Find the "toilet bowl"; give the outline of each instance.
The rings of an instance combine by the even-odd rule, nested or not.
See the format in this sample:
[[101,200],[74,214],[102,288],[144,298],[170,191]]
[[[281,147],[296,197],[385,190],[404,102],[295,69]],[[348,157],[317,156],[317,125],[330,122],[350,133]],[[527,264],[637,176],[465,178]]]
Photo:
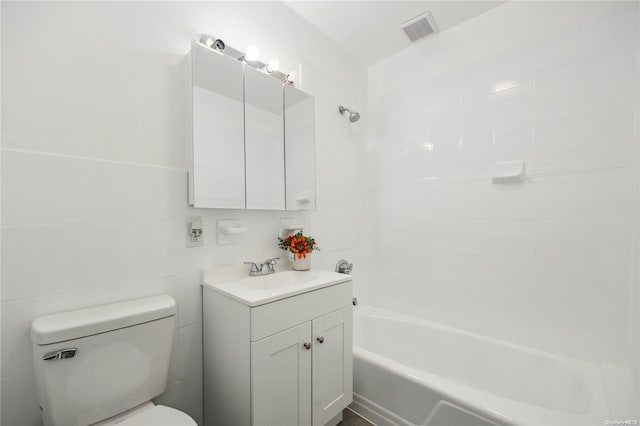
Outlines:
[[164,392],[166,388],[175,325],[176,303],[170,295],[151,297],[38,317],[32,322],[31,333],[36,381],[43,422],[45,426],[95,425],[142,426],[195,426],[196,422],[185,413],[173,408],[154,404],[151,400]]

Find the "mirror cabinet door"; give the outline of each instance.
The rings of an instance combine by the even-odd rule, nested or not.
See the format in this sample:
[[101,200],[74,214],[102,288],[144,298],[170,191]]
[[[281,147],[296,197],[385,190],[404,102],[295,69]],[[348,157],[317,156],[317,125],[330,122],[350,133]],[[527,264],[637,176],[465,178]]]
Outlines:
[[235,60],[194,43],[192,47],[192,133],[192,170],[190,170],[190,203],[197,207],[245,209],[246,205],[245,192],[244,112],[243,99],[243,65]]
[[314,98],[290,85],[284,85],[285,130],[285,165],[286,187],[286,210],[315,210],[316,206],[315,173],[315,115]]
[[246,209],[285,210],[285,183],[283,87],[283,82],[246,65],[244,70],[245,104],[246,200]]

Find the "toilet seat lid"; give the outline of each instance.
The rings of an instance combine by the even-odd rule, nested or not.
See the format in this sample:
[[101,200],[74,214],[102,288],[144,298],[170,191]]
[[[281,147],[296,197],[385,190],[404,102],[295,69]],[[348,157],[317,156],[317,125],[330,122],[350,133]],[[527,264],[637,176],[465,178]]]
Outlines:
[[183,412],[166,406],[157,405],[152,408],[145,410],[134,416],[128,418],[117,425],[119,426],[197,426],[197,424],[190,416]]

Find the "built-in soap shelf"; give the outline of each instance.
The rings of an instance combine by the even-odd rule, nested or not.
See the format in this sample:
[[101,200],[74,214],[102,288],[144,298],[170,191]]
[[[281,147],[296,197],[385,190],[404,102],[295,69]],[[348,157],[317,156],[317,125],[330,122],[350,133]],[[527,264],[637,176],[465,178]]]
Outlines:
[[304,225],[300,223],[294,218],[282,218],[280,222],[281,228],[281,237],[284,239],[290,236],[302,231],[304,229]]
[[494,164],[494,173],[492,181],[495,184],[509,183],[524,182],[526,174],[525,160],[518,160],[516,161],[508,161],[498,162]]
[[220,245],[224,245],[237,244],[241,239],[242,235],[248,231],[248,227],[244,226],[239,220],[235,219],[227,219],[223,220],[218,220],[217,225],[217,243]]

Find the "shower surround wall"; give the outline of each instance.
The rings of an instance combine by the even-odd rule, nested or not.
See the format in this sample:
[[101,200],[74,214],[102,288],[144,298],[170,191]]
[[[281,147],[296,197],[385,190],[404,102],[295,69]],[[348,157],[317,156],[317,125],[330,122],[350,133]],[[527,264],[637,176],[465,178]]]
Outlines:
[[[281,217],[297,217],[317,238],[324,251],[314,254],[314,266],[332,269],[338,259],[346,258],[361,266],[363,261],[358,244],[361,170],[357,160],[364,157],[364,119],[355,127],[338,114],[337,107],[341,102],[362,110],[365,104],[366,68],[353,63],[333,42],[279,2],[41,2],[2,2],[2,317],[1,422],[3,426],[40,425],[40,419],[31,359],[30,322],[38,315],[160,293],[171,293],[178,301],[178,320],[168,390],[157,401],[183,410],[202,422],[202,403],[200,270],[214,265],[262,259],[279,254],[275,245]],[[192,38],[211,32],[235,47],[257,44],[265,58],[276,55],[286,69],[302,64],[302,89],[316,96],[317,162],[317,213],[216,210],[196,210],[187,206],[186,57]],[[215,220],[239,217],[249,228],[243,243],[233,246],[216,246]],[[204,248],[186,249],[186,225],[194,215],[204,216]],[[356,290],[363,281],[356,278]]]
[[[638,332],[636,310],[630,300],[637,297],[638,282],[632,271],[638,266],[638,254],[633,252],[638,182],[638,130],[634,126],[637,86],[638,3],[584,2],[510,2],[369,66],[369,167],[373,179],[370,203],[374,212],[372,266],[393,259],[394,268],[381,268],[371,278],[372,302],[383,307],[572,358],[598,363],[627,375],[639,362],[632,343]],[[494,162],[525,159],[528,177],[524,183],[495,185],[490,182]]]

